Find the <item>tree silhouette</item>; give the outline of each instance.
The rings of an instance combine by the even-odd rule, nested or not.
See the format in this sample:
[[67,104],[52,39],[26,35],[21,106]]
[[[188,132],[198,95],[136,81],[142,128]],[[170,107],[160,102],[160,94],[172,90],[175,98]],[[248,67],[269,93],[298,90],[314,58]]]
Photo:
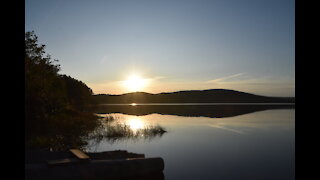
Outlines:
[[[95,119],[93,115],[81,113],[87,105],[92,103],[92,90],[84,83],[69,76],[59,74],[60,69],[60,65],[57,64],[58,60],[52,60],[50,55],[45,53],[45,45],[39,44],[38,42],[38,38],[33,31],[25,33],[25,116],[26,138],[27,138],[35,134],[40,135],[57,133],[57,130],[61,130],[66,127],[70,127],[70,124],[77,124],[82,127],[90,126],[90,130],[94,127],[95,123],[94,121],[89,122],[88,119],[93,120]],[[64,132],[68,132],[66,129]],[[87,121],[84,120],[85,117]]]
[[64,82],[62,80],[59,76],[58,73],[60,69],[59,65],[55,65],[51,59],[50,55],[45,56],[45,45],[40,45],[37,43],[38,37],[32,32],[27,32],[25,36],[25,104],[26,118],[27,122],[38,122],[46,119],[50,116],[54,114],[59,112],[65,108],[67,101]]

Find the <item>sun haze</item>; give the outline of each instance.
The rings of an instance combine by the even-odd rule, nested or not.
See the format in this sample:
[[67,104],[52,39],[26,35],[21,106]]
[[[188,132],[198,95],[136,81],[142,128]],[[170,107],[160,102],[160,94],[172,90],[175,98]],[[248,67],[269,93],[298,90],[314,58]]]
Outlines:
[[122,84],[128,91],[132,92],[141,91],[145,88],[148,83],[148,80],[143,78],[138,75],[132,74],[134,75],[130,75],[126,80],[122,82]]

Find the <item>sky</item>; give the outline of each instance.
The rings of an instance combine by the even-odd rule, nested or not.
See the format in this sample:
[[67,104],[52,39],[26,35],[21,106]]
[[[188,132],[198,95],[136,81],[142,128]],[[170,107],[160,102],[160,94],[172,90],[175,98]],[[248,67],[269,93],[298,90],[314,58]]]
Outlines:
[[[34,31],[38,37],[39,43],[46,45],[46,52],[51,55],[53,59],[58,59],[61,66],[60,74],[65,74],[82,81],[90,87],[95,94],[120,94],[135,91],[142,91],[151,93],[170,92],[183,90],[230,89],[256,94],[270,96],[295,96],[295,10],[294,0],[100,0],[25,0],[25,31]],[[139,82],[127,80],[134,76],[138,77]]]

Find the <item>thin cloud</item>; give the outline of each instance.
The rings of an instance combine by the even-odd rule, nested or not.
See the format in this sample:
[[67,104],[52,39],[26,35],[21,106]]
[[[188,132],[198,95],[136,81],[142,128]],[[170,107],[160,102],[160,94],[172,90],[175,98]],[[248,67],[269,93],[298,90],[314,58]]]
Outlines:
[[151,79],[155,80],[167,78],[164,76],[158,76]]
[[105,64],[103,63],[107,62],[108,58],[107,56],[103,56],[100,61],[100,64]]
[[246,73],[240,73],[236,74],[224,77],[211,80],[207,81],[207,83],[217,83],[225,81],[229,79],[230,79],[244,75]]

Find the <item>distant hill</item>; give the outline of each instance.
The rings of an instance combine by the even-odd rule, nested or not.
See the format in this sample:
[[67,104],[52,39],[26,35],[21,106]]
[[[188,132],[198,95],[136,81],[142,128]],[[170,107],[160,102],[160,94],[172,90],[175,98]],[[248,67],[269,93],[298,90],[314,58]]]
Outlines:
[[142,92],[138,92],[130,93],[119,95],[112,95],[104,94],[94,95],[94,99],[98,104],[109,103],[111,104],[116,103],[295,103],[295,97],[271,97],[256,95],[248,93],[233,90],[221,89],[210,89],[208,90],[199,90],[181,91],[164,93],[154,94]]

